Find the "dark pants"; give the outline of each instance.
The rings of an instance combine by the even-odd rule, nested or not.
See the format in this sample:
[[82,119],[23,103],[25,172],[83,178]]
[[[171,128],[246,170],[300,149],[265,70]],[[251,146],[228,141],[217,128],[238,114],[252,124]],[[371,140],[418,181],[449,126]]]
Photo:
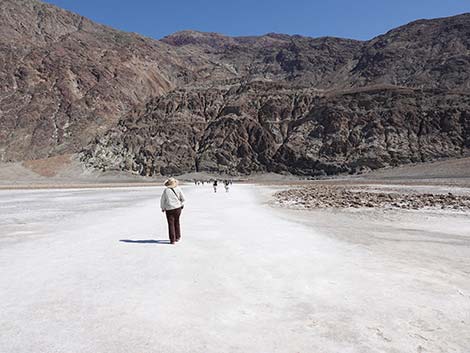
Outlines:
[[167,210],[166,213],[166,217],[168,222],[168,226],[170,242],[172,243],[179,240],[181,236],[179,219],[181,214],[182,208],[177,208],[179,209]]

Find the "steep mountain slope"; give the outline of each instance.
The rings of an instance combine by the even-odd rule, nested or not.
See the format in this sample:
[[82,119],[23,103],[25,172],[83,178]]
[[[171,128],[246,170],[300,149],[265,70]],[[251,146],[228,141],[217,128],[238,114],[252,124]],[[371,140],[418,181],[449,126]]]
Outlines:
[[179,32],[157,41],[134,34],[120,32],[36,0],[5,0],[0,3],[0,161],[19,161],[81,152],[81,160],[92,168],[127,170],[144,175],[171,174],[197,170],[237,173],[249,173],[255,171],[288,171],[299,174],[330,174],[449,157],[466,156],[469,150],[469,108],[467,92],[470,87],[470,15],[413,22],[366,42],[336,38],[313,38],[275,34],[253,37],[229,37],[218,34],[189,31]]
[[69,152],[78,152],[97,132],[104,131],[115,123],[128,110],[152,97],[169,91],[186,78],[191,77],[191,66],[175,51],[163,43],[132,34],[120,32],[94,23],[82,17],[34,0],[3,0],[0,5],[0,161],[37,158]]
[[465,14],[458,16],[432,20],[419,20],[390,31],[386,34],[373,39],[366,44],[357,64],[351,72],[352,84],[361,86],[371,84],[385,84],[403,85],[412,87],[427,88],[455,89],[463,91],[470,89],[470,14]]
[[[355,65],[363,47],[363,43],[359,41],[331,37],[317,38],[272,34],[256,37],[228,37],[215,33],[204,33],[192,31],[182,31],[164,38],[162,41],[176,47],[185,49],[191,52],[196,56],[207,56],[218,65],[225,67],[237,74],[238,81],[266,80],[283,81],[299,86],[322,88],[341,88],[348,84],[348,74],[351,68]],[[213,75],[210,81],[214,81]]]

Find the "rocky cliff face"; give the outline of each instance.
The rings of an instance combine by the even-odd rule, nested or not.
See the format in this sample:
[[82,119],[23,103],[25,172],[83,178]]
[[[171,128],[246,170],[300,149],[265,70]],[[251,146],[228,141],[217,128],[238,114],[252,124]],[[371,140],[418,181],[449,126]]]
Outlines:
[[232,174],[269,171],[276,172],[288,171],[295,174],[312,175],[327,175],[359,172],[364,170],[415,162],[422,162],[444,157],[458,157],[468,153],[470,146],[470,94],[450,93],[439,90],[420,90],[404,88],[382,87],[326,93],[310,89],[293,89],[274,84],[253,83],[220,89],[190,89],[178,90],[149,102],[143,111],[135,111],[121,120],[117,127],[97,139],[83,155],[83,159],[93,166],[106,170],[131,170],[142,175],[175,174],[191,171],[223,172]]
[[467,93],[470,86],[470,15],[414,22],[366,42],[335,38],[314,38],[273,34],[256,37],[227,37],[219,34],[190,31],[179,32],[158,41],[127,33],[120,32],[35,0],[5,0],[0,3],[0,162],[33,159],[80,152],[82,161],[92,168],[126,170],[144,175],[173,174],[198,170],[235,173],[248,173],[256,171],[286,171],[307,175],[331,174],[469,154],[469,106]]

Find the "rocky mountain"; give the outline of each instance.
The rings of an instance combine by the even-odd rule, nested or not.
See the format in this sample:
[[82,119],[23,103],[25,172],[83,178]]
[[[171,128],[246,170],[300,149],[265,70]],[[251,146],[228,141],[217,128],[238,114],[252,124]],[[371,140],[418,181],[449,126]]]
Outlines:
[[0,161],[13,161],[51,157],[67,153],[80,153],[81,160],[89,167],[104,170],[124,170],[143,175],[176,174],[192,171],[247,173],[258,171],[288,172],[305,175],[318,175],[354,172],[386,166],[469,155],[470,145],[470,14],[441,19],[416,21],[366,42],[336,38],[313,38],[275,34],[253,37],[229,37],[218,34],[189,31],[179,32],[157,41],[134,34],[120,32],[36,0],[3,0],[0,4]]
[[[103,132],[115,124],[124,113],[154,96],[163,94],[175,88],[178,84],[191,81],[192,65],[176,50],[163,43],[134,34],[121,32],[94,23],[82,17],[35,0],[1,0],[0,8],[0,161],[9,161],[40,158],[65,153],[78,152],[98,133]],[[203,62],[195,61],[197,67],[203,66]]]
[[[256,37],[228,37],[213,33],[204,33],[192,31],[182,31],[164,38],[161,41],[176,47],[186,49],[198,57],[209,57],[214,64],[225,68],[236,75],[236,82],[260,80],[279,81],[285,81],[297,86],[314,87],[319,89],[349,86],[348,79],[348,73],[356,61],[364,44],[359,41],[336,38],[313,38],[273,34]],[[221,81],[220,78],[215,78],[211,71],[210,82]]]
[[440,88],[448,90],[468,91],[470,87],[470,14],[464,14],[459,16],[432,20],[419,20],[393,30],[366,43],[366,44],[356,65],[351,72],[352,81],[356,87],[372,84],[389,84],[423,88]]
[[427,161],[447,157],[457,157],[467,154],[470,148],[470,93],[452,93],[435,89],[420,90],[409,88],[382,87],[323,92],[312,89],[297,89],[270,83],[255,82],[247,84],[215,89],[181,89],[152,100],[141,110],[133,111],[119,122],[118,126],[99,138],[84,152],[83,159],[92,166],[107,170],[129,170],[144,175],[177,174],[189,171],[204,171],[234,173],[267,172],[288,172],[305,175],[328,175],[342,173],[351,173],[393,165]]

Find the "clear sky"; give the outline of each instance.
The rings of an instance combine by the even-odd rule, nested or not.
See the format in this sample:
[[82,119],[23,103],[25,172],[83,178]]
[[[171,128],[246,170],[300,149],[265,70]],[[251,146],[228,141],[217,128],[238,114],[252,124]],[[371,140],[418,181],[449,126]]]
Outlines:
[[416,19],[442,17],[470,12],[470,0],[269,0],[115,0],[47,0],[45,1],[80,14],[100,23],[122,30],[140,33],[157,39],[177,31],[187,29],[222,33],[228,35],[258,35],[271,32],[302,35],[315,37],[322,36],[333,36],[358,39],[368,39]]

